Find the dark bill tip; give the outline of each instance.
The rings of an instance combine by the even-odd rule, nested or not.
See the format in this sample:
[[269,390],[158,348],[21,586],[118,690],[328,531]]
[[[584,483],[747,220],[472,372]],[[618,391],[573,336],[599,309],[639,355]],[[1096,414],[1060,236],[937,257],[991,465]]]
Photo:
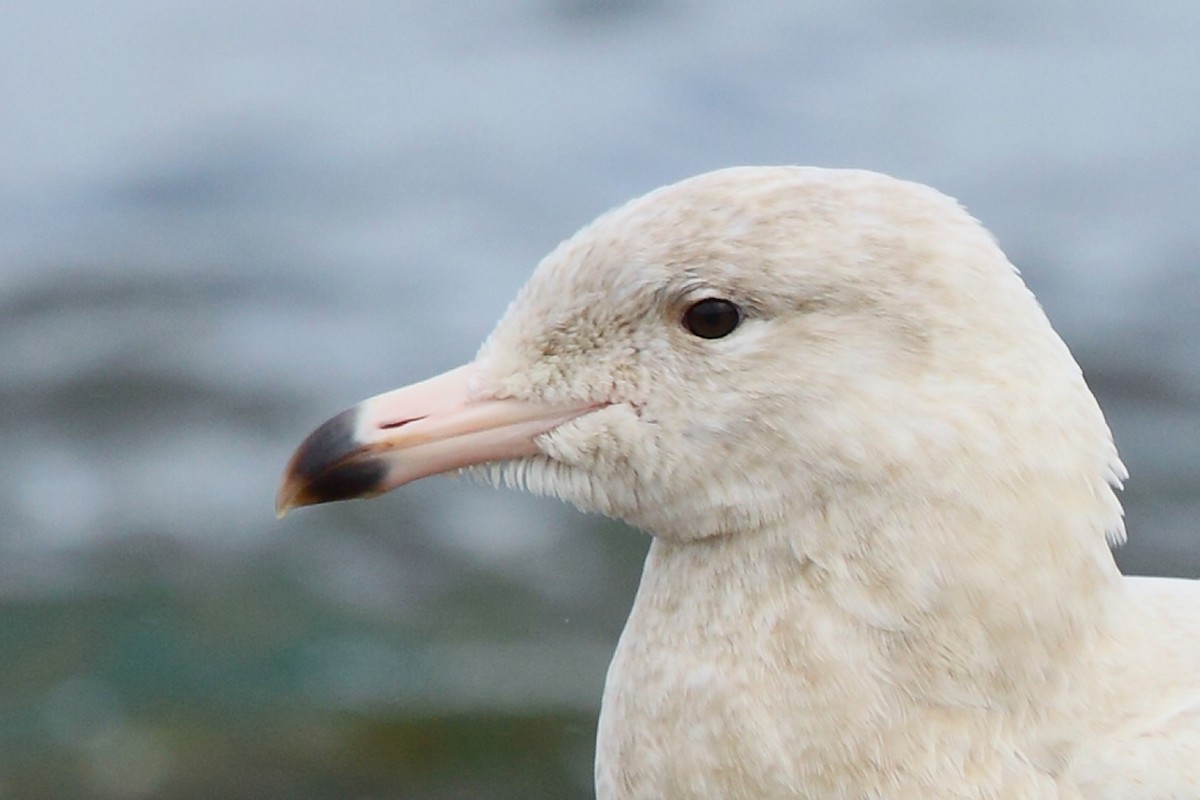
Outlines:
[[371,495],[387,476],[387,466],[383,461],[369,458],[353,458],[362,453],[362,444],[356,436],[357,421],[360,412],[358,408],[350,408],[323,423],[304,440],[293,455],[285,471],[283,483],[277,496],[276,511],[280,517],[292,508]]
[[299,486],[297,491],[279,509],[281,513],[290,508],[358,498],[373,495],[385,479],[387,472],[386,464],[379,460],[349,462],[338,465]]
[[287,468],[287,475],[306,482],[314,480],[360,447],[356,435],[356,424],[360,409],[354,407],[341,412],[316,428],[297,448]]

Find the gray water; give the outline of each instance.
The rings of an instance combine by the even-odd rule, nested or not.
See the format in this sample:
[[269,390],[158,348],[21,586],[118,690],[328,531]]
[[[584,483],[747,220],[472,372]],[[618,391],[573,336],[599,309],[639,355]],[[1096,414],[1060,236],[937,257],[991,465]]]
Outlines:
[[588,797],[592,733],[604,668],[631,599],[645,543],[640,534],[545,501],[439,478],[373,502],[310,509],[277,523],[270,505],[288,452],[317,421],[356,400],[467,360],[541,255],[603,209],[664,182],[739,162],[869,167],[932,184],[959,198],[996,233],[1076,354],[1107,412],[1132,475],[1125,496],[1131,541],[1118,555],[1128,571],[1200,576],[1200,3],[1178,0],[964,4],[870,0],[738,3],[594,0],[357,3],[186,0],[6,4],[0,11],[0,678],[0,798],[221,798]]

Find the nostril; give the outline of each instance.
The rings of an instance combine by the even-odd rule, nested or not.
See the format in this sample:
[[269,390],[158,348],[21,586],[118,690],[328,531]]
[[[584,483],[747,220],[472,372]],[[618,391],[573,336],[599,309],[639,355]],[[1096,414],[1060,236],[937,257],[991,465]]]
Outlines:
[[392,422],[383,423],[379,427],[384,430],[399,428],[412,422],[418,421],[425,418],[425,416],[420,416],[418,417],[410,418]]

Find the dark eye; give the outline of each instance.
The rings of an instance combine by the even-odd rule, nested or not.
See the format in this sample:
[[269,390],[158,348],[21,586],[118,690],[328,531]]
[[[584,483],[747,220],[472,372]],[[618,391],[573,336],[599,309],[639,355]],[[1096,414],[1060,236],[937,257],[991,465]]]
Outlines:
[[683,322],[688,331],[699,337],[707,339],[717,339],[727,335],[737,328],[742,318],[739,308],[729,301],[717,298],[708,298],[696,302],[684,313]]

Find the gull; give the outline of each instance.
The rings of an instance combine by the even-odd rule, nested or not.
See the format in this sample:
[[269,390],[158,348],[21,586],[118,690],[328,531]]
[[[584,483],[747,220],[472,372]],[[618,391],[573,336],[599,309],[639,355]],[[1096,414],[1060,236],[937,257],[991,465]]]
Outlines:
[[1200,582],[1121,576],[1110,551],[1126,537],[1117,491],[1126,475],[1099,407],[1068,349],[991,235],[953,200],[928,187],[864,170],[739,166],[665,186],[601,216],[547,255],[470,364],[365,401],[324,422],[301,444],[286,469],[276,509],[379,494],[424,476],[463,469],[625,521],[652,536],[637,595],[607,674],[597,735],[596,792],[600,800],[655,798],[1174,798],[1200,798]]

